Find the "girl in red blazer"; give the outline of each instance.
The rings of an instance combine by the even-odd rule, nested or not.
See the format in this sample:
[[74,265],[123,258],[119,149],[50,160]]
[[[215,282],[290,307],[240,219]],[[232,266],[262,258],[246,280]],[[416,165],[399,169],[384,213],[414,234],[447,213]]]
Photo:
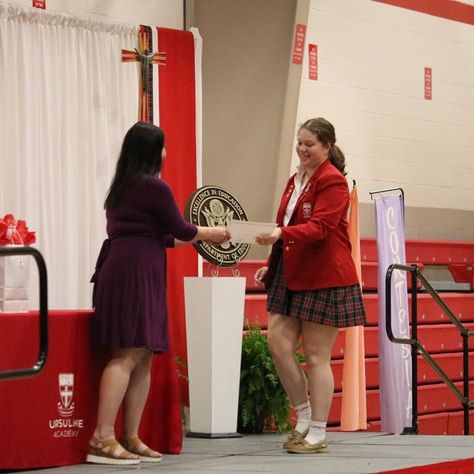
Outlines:
[[[255,281],[268,289],[267,309],[269,313],[268,344],[282,384],[297,415],[297,424],[283,447],[293,453],[313,453],[327,451],[325,431],[327,419],[333,396],[334,382],[330,362],[332,348],[339,328],[365,324],[365,314],[359,282],[352,258],[346,218],[349,205],[349,192],[344,170],[345,160],[343,153],[335,144],[336,140],[334,126],[322,117],[306,121],[299,129],[296,148],[300,161],[298,172],[290,178],[283,194],[277,216],[278,227],[270,234],[260,236],[255,240],[262,245],[273,245],[267,264],[256,272]],[[306,377],[294,354],[300,335],[308,367],[309,399]]]

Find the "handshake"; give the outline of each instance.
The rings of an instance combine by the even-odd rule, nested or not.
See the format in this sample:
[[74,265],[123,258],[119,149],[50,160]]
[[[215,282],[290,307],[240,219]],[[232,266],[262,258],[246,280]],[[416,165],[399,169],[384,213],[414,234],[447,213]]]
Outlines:
[[[198,227],[198,240],[201,240],[209,244],[214,244],[221,245],[233,238],[228,227],[218,226],[214,226],[212,227]],[[281,238],[282,233],[281,229],[271,224],[272,229],[263,229],[251,236],[249,236],[243,241],[246,243],[256,243],[262,245],[273,245],[277,240]],[[242,242],[241,238],[237,237],[236,242]]]
[[198,233],[196,238],[210,244],[215,244],[220,245],[230,240],[231,236],[227,228],[222,226],[215,226],[213,227],[198,227]]

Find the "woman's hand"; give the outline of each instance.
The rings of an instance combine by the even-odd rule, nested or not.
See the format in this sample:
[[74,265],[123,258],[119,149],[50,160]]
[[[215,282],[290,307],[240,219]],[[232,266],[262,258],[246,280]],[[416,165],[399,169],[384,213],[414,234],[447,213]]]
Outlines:
[[192,243],[199,241],[203,241],[210,244],[222,244],[228,241],[231,237],[228,231],[225,227],[221,226],[209,227],[198,226],[198,231]]
[[217,227],[210,227],[209,229],[210,233],[208,238],[206,240],[212,242],[210,243],[218,244],[222,244],[230,239],[230,235],[228,231],[225,227],[219,226],[215,226]]
[[254,280],[257,286],[261,286],[262,287],[264,286],[264,282],[268,271],[268,267],[267,266],[263,266],[257,270],[254,276]]
[[282,233],[281,228],[278,227],[274,229],[272,233],[268,234],[264,234],[257,236],[255,240],[257,244],[264,245],[273,245],[277,240],[281,238]]

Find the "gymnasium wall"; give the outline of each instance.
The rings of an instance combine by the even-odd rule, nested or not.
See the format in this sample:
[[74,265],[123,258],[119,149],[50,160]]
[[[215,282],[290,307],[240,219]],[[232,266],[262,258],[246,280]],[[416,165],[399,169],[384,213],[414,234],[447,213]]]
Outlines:
[[[347,153],[349,180],[356,179],[359,190],[362,236],[374,235],[374,209],[368,192],[389,187],[403,187],[406,197],[407,237],[474,241],[474,30],[472,24],[455,21],[371,0],[187,0],[187,26],[198,26],[203,37],[203,184],[221,185],[240,198],[251,220],[273,220],[282,188],[296,161],[294,146],[297,127],[305,118],[322,115],[336,125],[339,146]],[[114,0],[47,0],[47,10],[79,14],[102,15],[113,21],[151,24],[180,29],[183,25],[183,0]],[[295,23],[308,24],[303,65],[291,64],[291,55]],[[308,79],[308,42],[318,46],[318,80]],[[432,101],[424,98],[424,67],[432,69]],[[262,256],[265,249],[254,248],[250,256]],[[31,0],[9,0],[24,6],[31,6]],[[424,4],[417,0],[410,4]]]
[[[311,0],[307,21],[306,49],[303,66],[294,134],[299,126],[307,118],[323,116],[335,124],[338,143],[345,153],[348,163],[348,178],[357,180],[361,211],[361,235],[374,235],[374,207],[368,192],[400,186],[405,190],[407,238],[474,240],[474,25],[370,0]],[[318,48],[318,80],[309,80],[307,43],[316,44]],[[432,69],[432,99],[425,100],[425,67]],[[294,151],[288,173],[298,161]]]

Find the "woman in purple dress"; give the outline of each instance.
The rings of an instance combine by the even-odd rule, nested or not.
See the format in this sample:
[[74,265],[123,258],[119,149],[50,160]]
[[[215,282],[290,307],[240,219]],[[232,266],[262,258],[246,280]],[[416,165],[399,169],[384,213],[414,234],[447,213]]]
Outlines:
[[[164,135],[160,128],[139,121],[126,134],[112,183],[105,201],[108,239],[103,244],[92,280],[94,284],[93,304],[95,309],[92,325],[93,342],[112,348],[112,355],[103,372],[100,385],[97,425],[90,441],[87,462],[126,465],[161,461],[161,454],[152,450],[138,438],[138,429],[149,390],[152,357],[154,353],[166,352],[168,348],[166,293],[166,248],[204,240],[222,244],[229,237],[225,227],[200,227],[187,223],[180,214],[171,190],[167,184],[158,177],[165,156]],[[123,430],[119,442],[115,438],[114,427],[118,410],[123,401]]]

